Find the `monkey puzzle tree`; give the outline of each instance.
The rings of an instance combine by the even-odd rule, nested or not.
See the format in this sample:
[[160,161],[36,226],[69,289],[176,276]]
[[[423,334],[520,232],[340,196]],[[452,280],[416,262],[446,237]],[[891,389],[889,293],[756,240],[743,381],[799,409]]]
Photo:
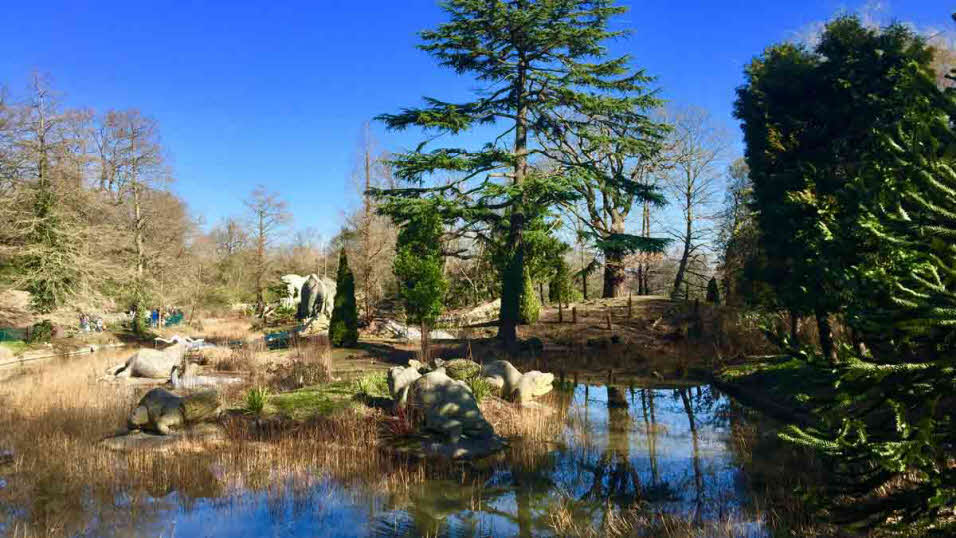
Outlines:
[[[396,155],[392,161],[397,179],[415,184],[405,189],[372,190],[385,199],[381,211],[399,218],[409,210],[408,198],[431,197],[443,219],[472,234],[498,226],[507,229],[508,261],[503,271],[499,337],[509,344],[515,341],[525,269],[525,230],[530,219],[543,209],[576,196],[571,180],[557,170],[530,167],[535,156],[543,155],[543,134],[577,130],[586,124],[615,126],[634,124],[646,76],[629,70],[627,56],[608,59],[604,42],[623,33],[608,29],[609,19],[625,11],[610,0],[450,0],[442,5],[451,19],[436,29],[422,32],[420,48],[459,74],[471,74],[482,86],[473,100],[459,103],[426,97],[425,106],[378,117],[391,129],[421,128],[433,135],[414,151]],[[484,126],[498,130],[481,148],[444,147],[426,151],[427,143],[441,135],[455,135]],[[424,184],[441,171],[452,178],[435,187]]]

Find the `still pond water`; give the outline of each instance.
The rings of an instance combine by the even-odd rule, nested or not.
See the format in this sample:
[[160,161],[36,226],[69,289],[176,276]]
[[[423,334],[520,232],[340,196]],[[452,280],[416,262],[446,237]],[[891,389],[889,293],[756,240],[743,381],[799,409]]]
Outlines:
[[[650,512],[662,512],[693,521],[731,520],[734,536],[769,536],[751,493],[746,469],[754,456],[739,448],[732,431],[750,427],[760,418],[708,385],[675,389],[651,389],[579,385],[564,391],[555,391],[551,404],[565,407],[567,419],[558,442],[536,447],[532,459],[506,458],[482,468],[463,471],[471,480],[435,479],[412,485],[410,493],[399,498],[362,485],[343,485],[317,471],[306,489],[291,483],[262,491],[232,490],[228,494],[158,493],[149,502],[149,515],[135,516],[134,533],[153,536],[389,536],[393,535],[502,536],[555,535],[551,520],[557,507],[567,507],[577,523],[599,528],[609,509],[641,503]],[[92,521],[87,528],[90,535],[130,534],[95,520],[102,507],[88,506]],[[110,509],[122,511],[129,499],[118,498]],[[480,487],[472,487],[477,475]]]

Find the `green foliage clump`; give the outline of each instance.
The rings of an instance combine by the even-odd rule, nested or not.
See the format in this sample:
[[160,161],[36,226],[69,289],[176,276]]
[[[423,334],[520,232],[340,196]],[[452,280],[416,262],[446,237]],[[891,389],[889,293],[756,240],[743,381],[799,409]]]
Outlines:
[[263,387],[254,387],[248,391],[245,400],[245,404],[244,411],[248,414],[257,416],[261,416],[265,409],[269,396],[269,392],[267,388]]
[[444,364],[446,370],[446,374],[453,379],[458,380],[466,380],[479,375],[481,370],[481,366],[475,362],[467,359],[455,359]]
[[442,312],[442,301],[448,286],[444,276],[444,261],[441,249],[441,243],[443,228],[438,214],[430,204],[424,202],[417,212],[404,222],[398,234],[393,271],[399,283],[399,295],[403,301],[408,322],[421,324],[425,330],[432,326]]
[[489,396],[493,395],[495,388],[480,375],[476,375],[471,377],[470,377],[465,380],[475,399],[479,403]]
[[706,297],[706,301],[713,304],[720,304],[720,294],[718,285],[716,277],[712,277],[709,281],[707,286]]
[[329,339],[332,346],[339,347],[351,347],[356,345],[358,341],[358,321],[357,304],[355,296],[355,286],[353,274],[349,267],[346,253],[343,248],[340,257],[336,285],[336,291],[329,329]]
[[522,292],[520,296],[519,311],[519,319],[522,324],[533,324],[537,322],[540,312],[540,303],[532,280],[526,269],[524,280],[523,278]]
[[388,398],[390,394],[388,387],[387,375],[380,373],[370,373],[354,381],[353,386],[354,393],[364,397],[383,398]]
[[[645,109],[655,97],[645,87],[652,79],[641,71],[632,71],[627,57],[608,57],[606,43],[622,34],[611,27],[611,19],[626,11],[609,0],[546,2],[487,2],[483,0],[452,0],[441,4],[449,19],[434,29],[423,31],[421,48],[433,56],[439,64],[481,82],[482,89],[470,101],[456,102],[427,97],[424,105],[378,116],[391,129],[402,130],[412,127],[429,131],[428,139],[413,150],[393,156],[392,163],[396,178],[411,186],[371,192],[382,200],[381,211],[401,221],[417,210],[420,196],[432,201],[443,222],[469,232],[487,243],[498,241],[504,247],[501,268],[501,303],[499,337],[509,344],[516,343],[526,265],[526,233],[532,221],[551,207],[579,199],[573,174],[560,170],[533,167],[529,160],[534,141],[543,142],[549,134],[573,131],[583,118],[596,129],[591,140],[604,139],[609,131],[628,148],[640,144],[629,128],[648,123]],[[427,147],[430,142],[490,126],[494,128],[486,144],[475,144],[475,150],[452,147]],[[425,184],[432,177],[455,178],[438,184]]]
[[[956,101],[936,85],[930,65],[934,54],[922,38],[900,23],[881,29],[867,27],[855,17],[840,17],[827,25],[814,51],[792,43],[771,47],[747,68],[747,84],[739,89],[735,114],[742,120],[759,233],[758,250],[752,257],[753,276],[774,291],[768,306],[789,310],[794,316],[815,315],[821,350],[795,347],[788,350],[814,370],[837,376],[830,391],[798,397],[815,409],[813,427],[791,425],[784,438],[816,449],[832,467],[832,476],[820,500],[829,513],[858,531],[881,527],[898,531],[952,534],[951,508],[956,504],[956,470],[951,463],[951,446],[956,435],[950,395],[956,391],[956,337],[956,253],[951,239],[956,236],[956,133],[951,120],[956,116]],[[839,314],[850,332],[849,342],[834,343],[829,325],[832,314]]]
[[562,258],[557,262],[554,274],[549,283],[549,301],[554,304],[561,304],[566,305],[572,300],[572,284],[567,263]]
[[28,343],[42,343],[51,342],[53,335],[54,327],[51,321],[47,319],[41,321],[36,323],[31,327],[27,340]]

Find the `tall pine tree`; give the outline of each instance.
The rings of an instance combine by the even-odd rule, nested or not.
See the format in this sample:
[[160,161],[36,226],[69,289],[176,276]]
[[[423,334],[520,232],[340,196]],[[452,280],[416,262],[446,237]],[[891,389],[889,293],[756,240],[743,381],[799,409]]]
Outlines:
[[[421,49],[431,54],[440,64],[462,74],[471,74],[482,86],[472,101],[452,102],[426,97],[425,106],[379,116],[390,129],[422,128],[431,134],[414,152],[397,155],[393,161],[397,178],[412,183],[413,187],[375,192],[386,199],[382,211],[398,217],[409,210],[407,197],[431,196],[444,219],[480,236],[483,230],[500,226],[507,229],[508,257],[503,271],[499,335],[507,344],[515,341],[525,269],[525,231],[529,220],[551,205],[573,199],[576,195],[571,179],[557,171],[531,167],[531,161],[542,152],[544,135],[578,130],[585,125],[627,126],[643,120],[638,111],[644,99],[643,85],[648,78],[641,72],[630,72],[627,56],[607,59],[604,42],[623,33],[608,29],[609,19],[625,11],[610,0],[450,0],[442,5],[451,19],[433,30],[423,32]],[[442,135],[455,135],[484,125],[497,131],[481,148],[447,147],[425,150],[428,143]],[[437,186],[425,186],[425,182],[441,172],[453,178]]]

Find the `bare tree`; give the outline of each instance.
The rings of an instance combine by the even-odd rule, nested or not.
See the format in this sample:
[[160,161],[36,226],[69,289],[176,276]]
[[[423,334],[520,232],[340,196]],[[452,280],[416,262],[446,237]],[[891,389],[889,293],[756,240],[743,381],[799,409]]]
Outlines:
[[277,231],[291,221],[291,216],[288,212],[286,202],[281,199],[277,193],[267,191],[263,185],[258,185],[244,202],[250,217],[253,237],[255,248],[255,283],[256,305],[257,312],[261,314],[265,308],[264,292],[264,282],[268,268],[267,248],[274,242]]
[[680,296],[682,289],[690,262],[711,247],[710,243],[713,239],[713,222],[716,217],[716,211],[713,207],[720,175],[719,171],[729,145],[727,132],[715,125],[708,112],[697,108],[687,108],[670,112],[670,123],[673,127],[670,159],[673,166],[666,178],[666,187],[681,214],[681,225],[669,230],[670,235],[680,243],[680,256],[671,296]]
[[353,175],[353,182],[360,192],[362,201],[360,209],[350,217],[348,227],[352,229],[353,237],[349,247],[349,261],[359,283],[363,314],[366,322],[371,321],[375,304],[381,299],[384,289],[383,285],[391,275],[391,261],[397,235],[396,228],[387,217],[377,214],[374,201],[368,194],[369,188],[393,188],[395,183],[387,162],[388,154],[378,150],[366,122],[360,144],[358,164]]

